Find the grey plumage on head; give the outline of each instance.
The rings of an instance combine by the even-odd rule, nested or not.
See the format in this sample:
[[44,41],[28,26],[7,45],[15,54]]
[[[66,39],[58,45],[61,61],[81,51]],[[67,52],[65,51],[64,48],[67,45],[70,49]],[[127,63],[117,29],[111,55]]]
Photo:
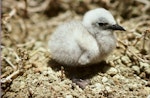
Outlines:
[[82,21],[76,21],[74,20],[63,24],[59,26],[58,27],[55,32],[54,31],[50,37],[48,44],[52,58],[58,62],[64,65],[73,66],[82,66],[89,65],[100,62],[101,61],[105,59],[112,51],[116,46],[116,39],[113,33],[114,30],[124,30],[123,27],[119,26],[116,22],[114,18],[111,13],[107,10],[102,8],[98,8],[87,12],[84,16]]

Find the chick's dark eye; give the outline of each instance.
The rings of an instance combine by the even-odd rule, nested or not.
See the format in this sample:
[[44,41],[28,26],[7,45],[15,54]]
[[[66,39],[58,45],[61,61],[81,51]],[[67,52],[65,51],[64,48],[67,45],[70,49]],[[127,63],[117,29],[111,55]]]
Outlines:
[[107,23],[98,23],[100,27],[101,26],[107,25]]

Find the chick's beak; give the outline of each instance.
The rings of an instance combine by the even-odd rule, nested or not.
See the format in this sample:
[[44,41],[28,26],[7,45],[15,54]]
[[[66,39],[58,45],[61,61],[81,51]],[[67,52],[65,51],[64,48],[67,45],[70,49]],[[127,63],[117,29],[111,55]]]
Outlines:
[[117,30],[126,31],[123,27],[117,24],[113,25],[108,26],[108,29]]

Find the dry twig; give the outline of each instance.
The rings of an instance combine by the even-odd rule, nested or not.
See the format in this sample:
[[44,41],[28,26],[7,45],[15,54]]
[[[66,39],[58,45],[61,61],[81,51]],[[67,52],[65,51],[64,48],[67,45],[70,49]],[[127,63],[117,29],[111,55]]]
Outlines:
[[61,77],[60,75],[61,81],[64,77],[64,68],[65,67],[61,66]]
[[13,17],[16,13],[16,9],[14,7],[9,14],[5,14],[3,17],[2,21],[5,25],[9,19]]
[[124,47],[125,45],[125,48],[121,47],[122,48],[127,51],[129,52],[134,56],[140,61],[147,63],[150,61],[143,59],[133,52],[127,47],[129,46],[125,44],[125,43],[118,39],[118,42],[122,44]]
[[147,30],[146,30],[143,35],[143,39],[142,50],[141,49],[142,53],[145,52],[145,45],[146,37],[149,31]]
[[32,13],[44,11],[48,6],[51,0],[45,0],[41,5],[33,8],[28,8],[28,11]]
[[7,49],[12,53],[13,53],[16,58],[16,62],[19,62],[21,60],[17,53],[16,53],[14,49],[6,47],[1,45],[1,48],[4,49],[4,48]]
[[32,39],[32,40],[23,44],[18,44],[17,47],[21,47],[28,46],[34,43],[35,43],[35,39]]
[[150,1],[148,0],[134,0],[139,2],[145,4],[145,7],[142,9],[145,11],[150,8]]
[[9,77],[3,78],[1,79],[1,83],[4,83],[12,81],[12,77],[13,78],[20,73],[20,70],[18,70],[14,72],[8,76]]
[[5,57],[2,57],[12,68],[16,70],[16,66],[13,64],[12,63],[12,62]]
[[28,5],[27,0],[24,0],[25,4],[24,17],[27,18],[28,18],[28,9],[27,11]]

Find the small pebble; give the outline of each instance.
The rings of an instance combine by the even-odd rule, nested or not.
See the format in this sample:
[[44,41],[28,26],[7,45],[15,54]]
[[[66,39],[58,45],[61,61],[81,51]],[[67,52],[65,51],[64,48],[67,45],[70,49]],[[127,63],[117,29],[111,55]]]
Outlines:
[[150,64],[146,63],[140,62],[140,67],[145,73],[146,71],[146,74],[150,75]]
[[21,80],[20,84],[20,86],[21,84],[20,89],[23,89],[26,85],[26,83],[22,81]]
[[109,80],[108,79],[107,77],[103,77],[102,80],[103,83],[105,83]]
[[128,78],[127,80],[124,76],[117,74],[114,76],[113,75],[113,79],[122,80],[120,81],[128,82]]
[[121,56],[122,63],[127,65],[127,64],[131,62],[131,61],[128,56],[123,56],[122,58]]
[[129,83],[128,85],[129,89],[133,91],[134,90],[139,89],[137,88],[141,87],[141,84],[133,83]]
[[105,87],[105,88],[108,93],[111,93],[113,90],[108,86]]
[[138,66],[134,65],[133,67],[132,65],[132,70],[137,74],[139,75],[140,73],[140,68]]
[[66,97],[64,98],[73,98],[73,96],[71,95],[66,95]]
[[92,87],[93,92],[98,93],[99,93],[104,90],[104,86],[103,85],[99,83],[95,83]]
[[110,75],[111,76],[113,76],[117,74],[118,72],[116,68],[110,67],[107,71],[106,73]]
[[128,33],[127,36],[128,40],[132,40],[135,39],[135,35],[132,33]]
[[[150,87],[144,87],[145,92],[148,92],[150,95]],[[150,96],[148,97],[150,98]]]

